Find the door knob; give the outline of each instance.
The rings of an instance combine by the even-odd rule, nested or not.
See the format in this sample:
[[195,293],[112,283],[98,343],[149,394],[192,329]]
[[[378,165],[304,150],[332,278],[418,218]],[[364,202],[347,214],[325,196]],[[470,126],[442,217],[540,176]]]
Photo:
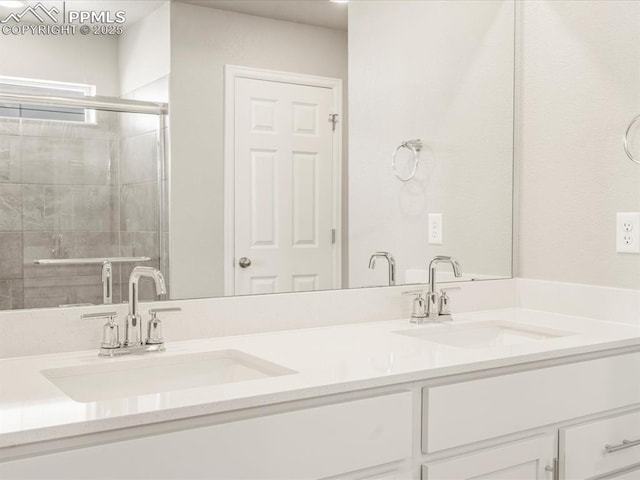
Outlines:
[[239,259],[238,263],[241,268],[246,268],[252,265],[250,264],[252,263],[250,259],[246,257],[243,257]]

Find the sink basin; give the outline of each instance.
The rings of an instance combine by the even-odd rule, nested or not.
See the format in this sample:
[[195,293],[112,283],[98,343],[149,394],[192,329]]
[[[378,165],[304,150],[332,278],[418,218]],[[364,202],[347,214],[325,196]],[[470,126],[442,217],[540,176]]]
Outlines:
[[486,322],[477,322],[459,325],[449,324],[434,326],[429,325],[412,329],[393,332],[396,333],[429,341],[461,348],[476,349],[501,346],[515,345],[571,335],[574,333],[528,325],[518,324],[506,321],[488,321]]
[[202,353],[168,356],[157,354],[148,357],[113,361],[108,360],[101,364],[43,370],[42,374],[73,400],[80,402],[89,402],[202,387],[233,383],[297,373],[297,372],[237,350],[222,350]]

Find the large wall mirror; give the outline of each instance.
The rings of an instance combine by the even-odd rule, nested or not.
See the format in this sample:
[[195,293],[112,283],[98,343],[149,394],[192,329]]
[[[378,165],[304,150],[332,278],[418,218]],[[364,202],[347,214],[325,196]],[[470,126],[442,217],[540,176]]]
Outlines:
[[[127,21],[117,25],[102,15],[103,28],[89,34],[37,35],[12,27],[41,22],[29,12],[17,19],[8,16],[37,7],[37,2],[0,6],[0,17],[12,28],[2,35],[3,64],[0,73],[0,199],[0,309],[105,303],[103,259],[113,259],[111,302],[127,301],[127,278],[135,264],[151,265],[166,273],[171,299],[426,283],[428,261],[439,254],[455,257],[463,269],[462,281],[510,278],[512,270],[513,138],[515,4],[509,0],[479,2],[358,0],[347,3],[317,0],[42,2],[49,13],[79,11],[125,12]],[[42,97],[99,96],[130,101],[111,111],[28,102],[29,95]],[[443,268],[439,280],[454,281],[453,273]],[[153,290],[142,287],[141,299],[153,299]],[[21,96],[25,103],[8,101],[10,94]]]

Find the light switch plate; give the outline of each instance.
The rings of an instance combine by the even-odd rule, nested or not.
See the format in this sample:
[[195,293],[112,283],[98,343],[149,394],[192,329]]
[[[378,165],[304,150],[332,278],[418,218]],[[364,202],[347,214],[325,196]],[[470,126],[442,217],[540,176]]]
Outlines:
[[616,217],[616,251],[622,253],[640,253],[640,213],[636,212],[619,212]]
[[442,214],[433,213],[428,215],[428,244],[443,244],[443,233]]

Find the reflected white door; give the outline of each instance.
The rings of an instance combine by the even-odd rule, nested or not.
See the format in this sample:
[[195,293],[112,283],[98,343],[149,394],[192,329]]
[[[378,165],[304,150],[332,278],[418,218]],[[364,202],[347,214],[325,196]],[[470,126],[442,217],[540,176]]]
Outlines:
[[235,78],[234,151],[235,201],[235,294],[273,293],[334,288],[334,256],[336,252],[333,236],[333,170],[334,166],[333,151],[334,132],[329,118],[333,104],[332,91],[328,88],[245,78]]

